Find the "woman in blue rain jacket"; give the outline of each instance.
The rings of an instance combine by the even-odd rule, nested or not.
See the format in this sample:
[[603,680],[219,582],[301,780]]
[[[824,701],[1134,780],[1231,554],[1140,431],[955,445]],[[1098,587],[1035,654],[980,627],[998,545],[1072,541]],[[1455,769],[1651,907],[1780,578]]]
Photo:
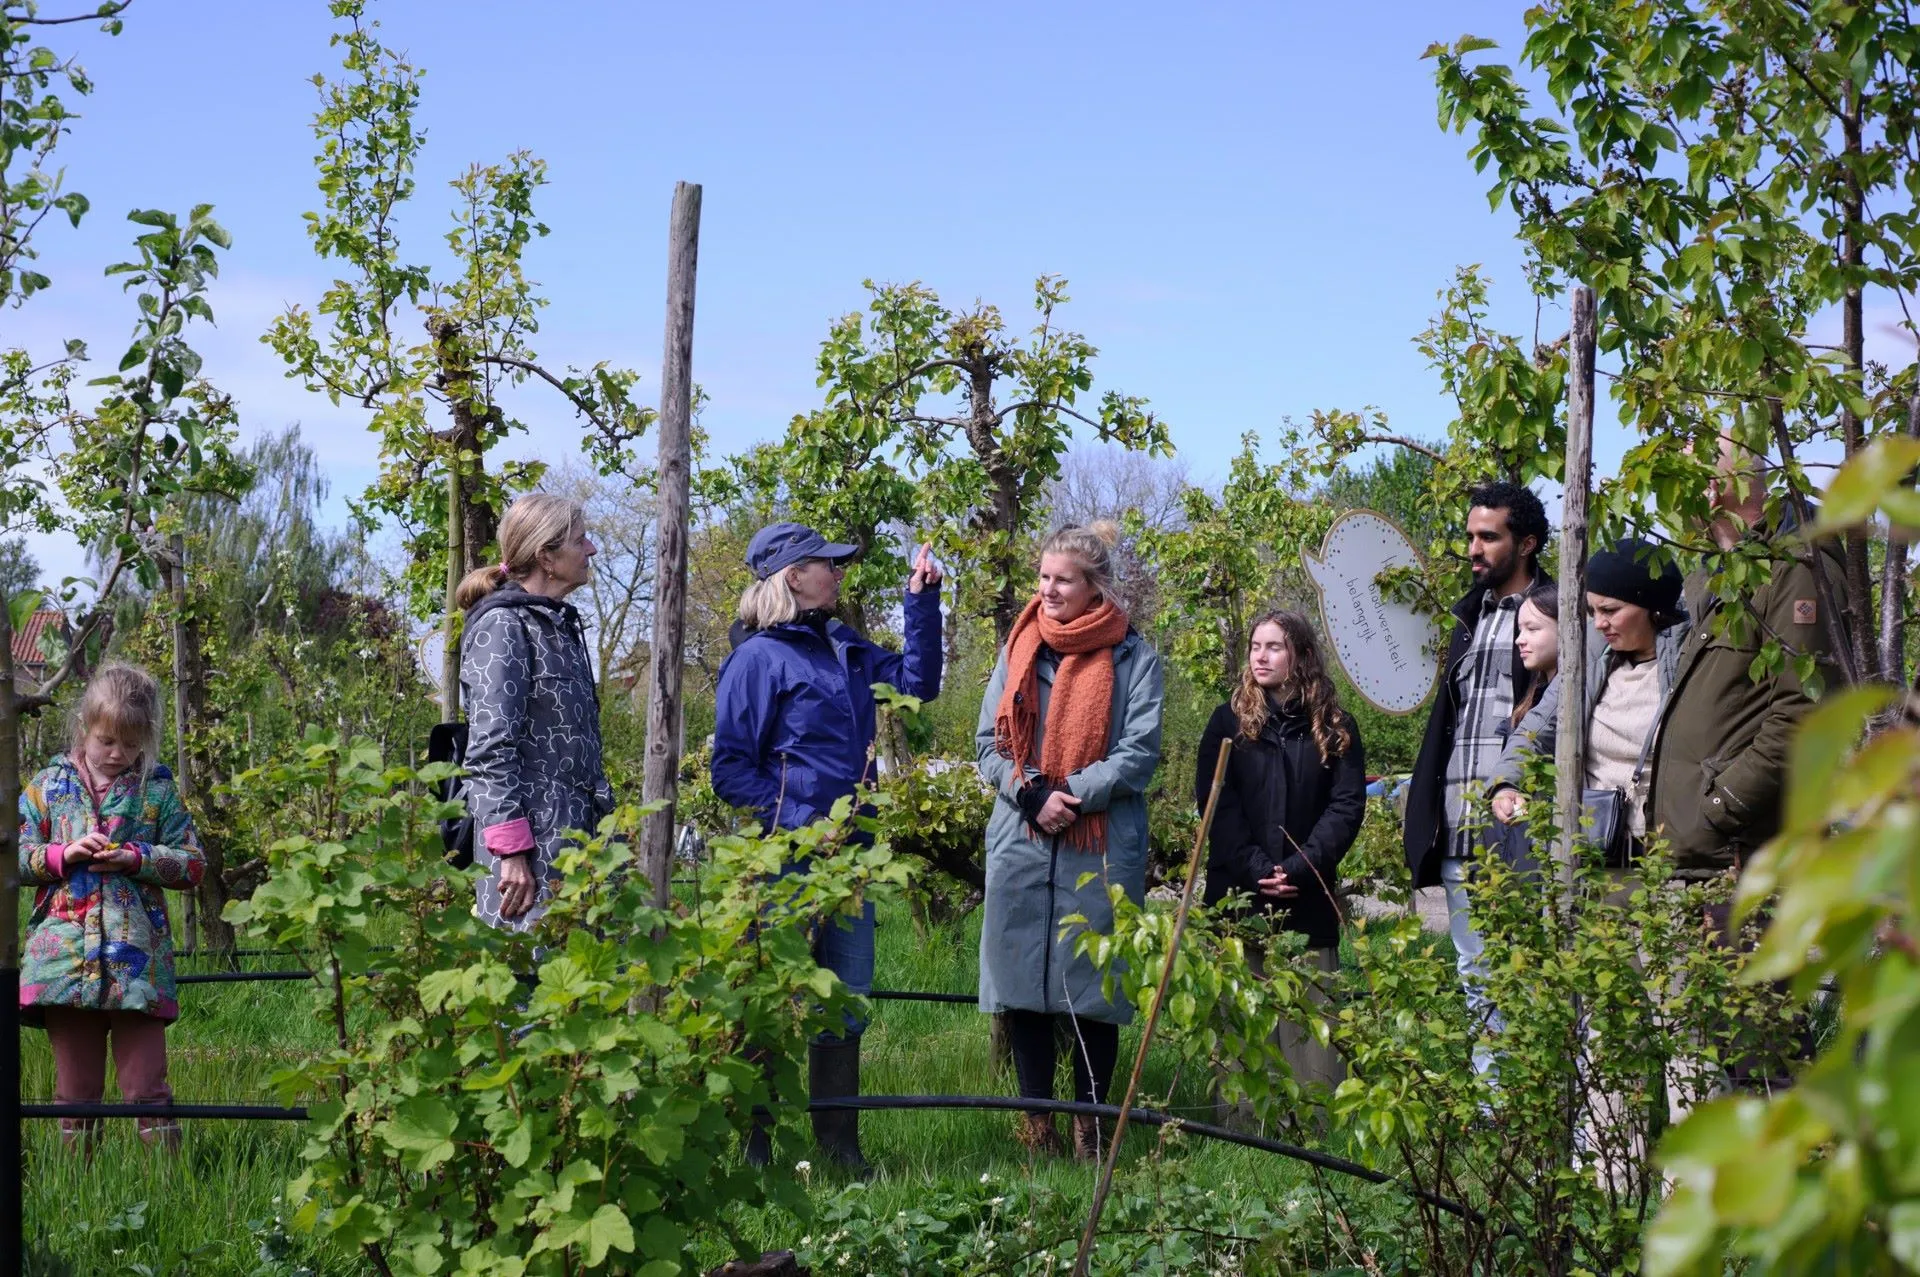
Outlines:
[[[904,598],[905,653],[899,655],[876,645],[832,616],[847,562],[857,551],[798,523],[777,523],[755,534],[746,557],[756,579],[742,596],[732,651],[719,675],[712,765],[712,782],[720,798],[754,812],[768,829],[793,829],[829,816],[835,803],[873,778],[872,746],[876,733],[875,682],[925,701],[938,695],[942,670],[941,573],[926,546],[919,550]],[[874,911],[870,900],[858,918],[840,918],[817,929],[815,958],[859,995],[871,991],[874,965]],[[858,1095],[861,1023],[853,1022],[844,1035],[828,1035],[810,1046],[809,1089],[815,1098]],[[814,1113],[815,1138],[831,1157],[857,1169],[865,1166],[857,1139],[857,1111]],[[764,1124],[748,1142],[748,1160],[763,1165],[771,1153]]]

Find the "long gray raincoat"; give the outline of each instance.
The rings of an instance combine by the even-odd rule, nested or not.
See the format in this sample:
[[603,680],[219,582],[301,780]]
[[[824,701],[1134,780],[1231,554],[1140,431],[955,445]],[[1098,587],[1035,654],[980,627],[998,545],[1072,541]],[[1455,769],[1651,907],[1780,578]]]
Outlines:
[[[1130,1022],[1133,1009],[1123,1001],[1113,1005],[1102,995],[1098,973],[1087,959],[1074,956],[1074,929],[1062,940],[1060,919],[1082,913],[1096,932],[1112,929],[1108,884],[1118,883],[1136,904],[1144,899],[1148,840],[1146,791],[1160,758],[1164,676],[1161,658],[1132,630],[1114,649],[1114,693],[1107,757],[1066,778],[1067,789],[1081,800],[1080,813],[1107,812],[1108,847],[1104,856],[1073,850],[1052,837],[1030,835],[1015,796],[1034,771],[1021,775],[995,747],[995,721],[1007,674],[1004,650],[986,692],[976,732],[978,768],[997,794],[987,833],[986,887],[981,938],[979,1004],[981,1011],[1021,1010],[1066,1013],[1117,1024]],[[1037,673],[1040,701],[1034,756],[1040,757],[1058,656],[1043,648]],[[1077,881],[1088,872],[1096,876],[1083,887]]]

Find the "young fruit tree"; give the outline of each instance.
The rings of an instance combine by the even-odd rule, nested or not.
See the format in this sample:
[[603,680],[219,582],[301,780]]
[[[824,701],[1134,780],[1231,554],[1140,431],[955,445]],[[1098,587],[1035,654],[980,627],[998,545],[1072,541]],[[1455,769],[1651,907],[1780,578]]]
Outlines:
[[[1811,521],[1810,465],[1858,455],[1875,438],[1920,432],[1920,384],[1905,350],[1894,368],[1868,357],[1869,316],[1884,315],[1909,343],[1917,333],[1906,298],[1920,282],[1920,244],[1910,211],[1920,186],[1912,108],[1920,83],[1912,54],[1920,23],[1899,3],[1734,6],[1678,0],[1624,8],[1592,0],[1560,0],[1528,11],[1524,66],[1544,79],[1552,108],[1542,113],[1510,68],[1479,59],[1492,42],[1471,37],[1434,47],[1443,124],[1473,131],[1473,162],[1495,176],[1488,198],[1515,211],[1543,297],[1581,281],[1597,291],[1601,359],[1612,362],[1613,397],[1624,420],[1642,435],[1613,481],[1596,492],[1596,513],[1618,522],[1651,505],[1677,526],[1702,525],[1708,465],[1671,446],[1676,435],[1705,441],[1727,433],[1756,455],[1769,456],[1770,520]],[[1909,682],[1907,540],[1890,538],[1875,573],[1869,526],[1844,532],[1844,570],[1833,580],[1815,557],[1842,678]],[[1716,564],[1732,580],[1765,566],[1736,554]]]
[[[245,477],[230,455],[234,419],[230,401],[201,378],[201,359],[184,338],[189,323],[213,321],[206,294],[229,238],[203,204],[184,217],[158,210],[137,210],[128,216],[138,229],[130,259],[106,267],[134,297],[132,338],[113,372],[75,387],[88,350],[80,340],[66,340],[55,353],[14,346],[0,351],[0,535],[30,526],[100,547],[105,570],[98,582],[68,580],[61,588],[62,603],[82,614],[63,652],[52,653],[47,671],[30,691],[17,685],[13,656],[13,628],[40,604],[30,591],[0,606],[0,809],[15,811],[20,801],[20,721],[47,708],[64,685],[82,677],[103,648],[118,588],[130,578],[150,590],[157,584],[156,557],[167,524],[190,493],[236,488]],[[36,267],[35,233],[56,212],[76,226],[89,207],[82,194],[65,190],[56,152],[75,119],[62,94],[86,95],[92,84],[75,59],[39,42],[36,28],[85,19],[42,16],[34,4],[8,2],[0,56],[0,308],[17,309],[54,282]],[[19,899],[17,822],[0,822],[0,1066],[0,1164],[19,1166]],[[17,1178],[9,1176],[0,1198],[0,1237],[22,1237]],[[91,14],[110,33],[118,33],[121,4],[109,3]],[[219,874],[218,849],[211,849],[210,878]]]
[[1164,457],[1173,453],[1169,430],[1141,399],[1107,390],[1094,409],[1082,410],[1081,396],[1091,391],[1096,348],[1083,335],[1059,326],[1055,311],[1068,301],[1065,280],[1045,275],[1036,280],[1033,303],[1040,320],[1024,338],[1010,331],[998,307],[982,304],[957,312],[922,284],[866,285],[872,297],[865,313],[851,312],[834,323],[818,357],[826,405],[792,422],[783,447],[770,457],[796,518],[818,517],[828,535],[848,535],[868,551],[872,566],[855,581],[855,589],[896,588],[906,571],[892,528],[939,526],[937,548],[954,562],[954,602],[967,597],[994,624],[996,643],[1005,643],[1032,575],[1032,542],[1048,509],[1046,497],[1079,427],[1126,448]]
[[[346,24],[332,42],[345,50],[340,78],[314,77],[322,102],[314,120],[323,208],[306,216],[316,253],[347,269],[312,308],[291,306],[265,338],[308,389],[365,409],[381,447],[381,473],[355,508],[365,525],[392,517],[406,535],[411,561],[406,580],[415,612],[445,617],[441,707],[446,721],[459,717],[459,620],[452,593],[462,575],[484,564],[510,493],[538,482],[540,466],[514,463],[489,471],[486,454],[525,424],[509,414],[502,395],[532,379],[550,387],[588,426],[582,448],[604,474],[632,470],[631,447],[655,417],[631,397],[638,373],[602,364],[556,373],[540,363],[530,345],[544,301],[522,271],[525,249],[549,230],[533,216],[533,197],[546,180],[545,162],[521,150],[498,164],[472,165],[451,183],[456,198],[443,270],[402,258],[398,220],[415,192],[415,168],[425,137],[415,120],[421,72],[381,42],[364,0],[332,0],[331,11]],[[411,319],[421,325],[411,340],[402,326]]]

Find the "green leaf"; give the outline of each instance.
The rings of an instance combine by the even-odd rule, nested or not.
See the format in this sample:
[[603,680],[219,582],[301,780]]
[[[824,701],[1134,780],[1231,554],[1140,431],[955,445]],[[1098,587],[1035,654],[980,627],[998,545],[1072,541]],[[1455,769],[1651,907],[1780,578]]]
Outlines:
[[524,1167],[531,1155],[533,1127],[530,1119],[524,1118],[499,1146],[499,1152],[508,1165],[516,1169]]
[[524,1056],[516,1056],[507,1060],[494,1069],[471,1075],[462,1082],[462,1090],[472,1092],[503,1088],[518,1075],[526,1061]]
[[13,633],[17,634],[26,627],[29,620],[39,608],[45,597],[43,591],[33,590],[26,590],[6,601]]
[[609,1248],[630,1254],[635,1248],[634,1233],[626,1214],[615,1205],[608,1203],[601,1206],[587,1223],[578,1240],[585,1248],[589,1266],[598,1267],[604,1262]]
[[1871,518],[1888,491],[1899,486],[1920,462],[1920,439],[1889,435],[1876,440],[1847,460],[1823,494],[1820,516],[1813,534],[1853,527]]
[[1870,717],[1888,704],[1894,693],[1886,687],[1868,686],[1851,689],[1825,700],[1804,720],[1794,739],[1787,810],[1789,828],[1814,831],[1824,823],[1829,806],[1833,778],[1859,739]]
[[1644,1274],[1648,1277],[1680,1277],[1684,1274],[1718,1270],[1717,1257],[1712,1252],[1718,1228],[1710,1202],[1690,1186],[1682,1184],[1665,1203],[1646,1235],[1642,1259]]
[[456,1150],[452,1136],[457,1127],[457,1116],[447,1104],[436,1097],[422,1096],[404,1102],[398,1106],[392,1119],[377,1126],[376,1131],[389,1145],[407,1155],[404,1159],[412,1170],[429,1170],[451,1158]]
[[1790,1144],[1777,1143],[1770,1146],[1748,1147],[1718,1166],[1711,1199],[1721,1221],[1738,1226],[1758,1227],[1774,1220],[1784,1211],[1790,1198],[1800,1160],[1798,1150]]
[[466,983],[468,972],[464,967],[430,972],[419,980],[417,990],[422,1004],[429,1013],[437,1012],[446,1007],[463,1005],[465,1000],[453,1001]]

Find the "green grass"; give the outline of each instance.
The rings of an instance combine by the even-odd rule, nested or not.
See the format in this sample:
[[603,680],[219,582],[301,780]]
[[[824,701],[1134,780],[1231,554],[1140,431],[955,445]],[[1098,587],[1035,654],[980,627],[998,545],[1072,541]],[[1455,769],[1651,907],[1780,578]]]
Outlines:
[[[261,1266],[260,1249],[282,1193],[298,1169],[303,1132],[297,1124],[225,1121],[188,1123],[182,1155],[173,1158],[141,1147],[129,1121],[112,1122],[91,1163],[61,1149],[55,1122],[27,1124],[29,1273],[57,1274],[191,1273],[196,1277],[293,1273],[297,1266]],[[326,1038],[307,985],[296,983],[184,986],[182,1017],[169,1033],[171,1081],[179,1102],[277,1102],[267,1083],[275,1069]],[[1079,1202],[1090,1200],[1093,1171],[1070,1160],[1031,1162],[1013,1138],[1014,1114],[979,1110],[863,1113],[861,1139],[878,1172],[867,1189],[877,1210],[905,1209],[941,1186],[976,1181],[983,1173],[1008,1182],[1029,1177]],[[969,1005],[881,1002],[865,1039],[863,1089],[870,1094],[1013,1094],[1012,1077],[994,1073],[989,1056],[988,1020]],[[1260,1152],[1189,1137],[1168,1142],[1144,1126],[1128,1137],[1121,1169],[1146,1167],[1277,1203],[1298,1194],[1311,1178],[1302,1165]],[[882,911],[877,982],[880,988],[972,992],[977,975],[977,919],[918,936],[902,908]],[[1143,1083],[1145,1102],[1209,1121],[1211,1079],[1177,1072],[1170,1053],[1150,1053]],[[816,1198],[840,1187],[813,1152],[805,1114],[792,1114],[783,1125],[775,1174],[791,1175],[801,1159],[816,1163],[808,1181]],[[805,1223],[781,1213],[743,1208],[735,1222],[762,1249],[791,1248],[804,1233]],[[323,1251],[298,1233],[282,1243],[295,1264],[329,1275],[364,1272],[361,1257]],[[30,1099],[52,1098],[52,1065],[43,1034],[28,1030],[24,1056],[25,1092]],[[1122,1033],[1117,1098],[1138,1043],[1139,1023]],[[1354,1183],[1333,1185],[1350,1202],[1380,1197],[1384,1191]],[[730,1256],[716,1236],[701,1257],[715,1265]],[[144,1202],[143,1228],[128,1228]],[[1069,1094],[1063,1068],[1058,1094]]]
[[[187,1124],[181,1155],[169,1156],[141,1145],[130,1121],[109,1121],[90,1161],[62,1148],[56,1122],[42,1119],[25,1124],[25,1216],[29,1273],[82,1276],[141,1273],[140,1265],[155,1274],[255,1274],[263,1271],[254,1224],[272,1221],[276,1200],[297,1170],[303,1129],[298,1123],[214,1121]],[[325,1041],[326,1027],[312,1011],[311,988],[299,982],[183,986],[181,1019],[169,1030],[169,1079],[178,1102],[279,1103],[268,1087],[271,1074]],[[23,1030],[23,1093],[29,1101],[53,1099],[53,1064],[43,1032]],[[331,1256],[296,1236],[292,1252],[309,1267],[326,1274],[361,1273],[357,1257]],[[181,971],[213,969],[210,964],[183,958]],[[108,1099],[117,1098],[109,1070]]]
[[[1013,1138],[1014,1113],[936,1110],[865,1113],[860,1121],[863,1147],[878,1171],[866,1190],[878,1215],[912,1207],[932,1190],[989,1175],[1000,1181],[1032,1179],[1079,1202],[1091,1199],[1095,1170],[1067,1159],[1032,1161]],[[1011,1075],[996,1075],[990,1057],[988,1019],[969,1005],[878,1002],[863,1048],[863,1090],[870,1094],[1015,1094]],[[935,932],[924,944],[904,917],[882,918],[876,985],[889,988],[971,992],[977,975],[977,918],[956,931]],[[1184,1139],[1171,1146],[1169,1154],[1186,1177],[1283,1198],[1308,1182],[1304,1168],[1271,1155],[1211,1141]],[[1211,1121],[1211,1078],[1175,1075],[1175,1060],[1157,1050],[1149,1055],[1141,1087],[1152,1103],[1203,1121]],[[764,1250],[794,1246],[795,1222],[784,1216],[748,1211],[738,1221]],[[802,1158],[818,1165],[802,1116],[780,1144],[780,1162],[785,1174]],[[1159,1148],[1160,1138],[1151,1128],[1136,1127],[1123,1150],[1122,1172]],[[1139,1043],[1140,1022],[1121,1034],[1120,1064],[1114,1085],[1116,1103]],[[816,1169],[810,1178],[817,1192],[831,1191],[835,1181]],[[1071,1097],[1064,1063],[1055,1093]],[[715,1264],[728,1256],[716,1249],[710,1257]]]

